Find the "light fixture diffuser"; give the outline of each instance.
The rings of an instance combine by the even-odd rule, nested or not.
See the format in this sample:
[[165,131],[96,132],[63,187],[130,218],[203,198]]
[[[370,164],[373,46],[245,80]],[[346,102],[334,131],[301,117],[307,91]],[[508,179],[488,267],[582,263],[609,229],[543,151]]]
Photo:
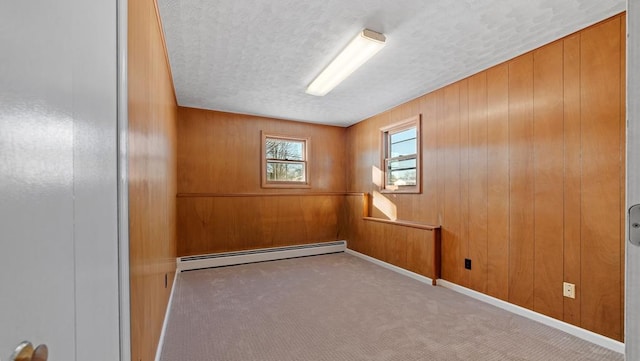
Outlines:
[[386,39],[384,35],[380,33],[367,29],[363,29],[343,50],[313,81],[306,89],[306,93],[317,96],[324,96],[358,68],[384,47]]

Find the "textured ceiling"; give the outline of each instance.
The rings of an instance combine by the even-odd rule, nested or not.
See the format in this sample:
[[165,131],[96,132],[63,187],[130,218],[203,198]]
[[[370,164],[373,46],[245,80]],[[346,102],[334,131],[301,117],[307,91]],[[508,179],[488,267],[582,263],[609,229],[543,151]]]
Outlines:
[[[182,106],[258,115],[325,124],[347,126],[564,36],[624,10],[626,0],[305,0],[158,0],[178,102]],[[386,34],[387,46],[325,97],[315,97],[305,93],[305,88],[339,51],[364,27]]]

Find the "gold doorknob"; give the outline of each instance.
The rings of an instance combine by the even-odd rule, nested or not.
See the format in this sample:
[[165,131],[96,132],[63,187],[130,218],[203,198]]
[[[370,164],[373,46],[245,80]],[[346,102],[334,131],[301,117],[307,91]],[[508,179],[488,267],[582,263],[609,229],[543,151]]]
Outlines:
[[9,360],[12,361],[31,361],[32,356],[34,351],[33,345],[27,341],[23,341],[16,347],[14,351]]
[[42,344],[38,346],[34,349],[33,345],[29,341],[24,341],[18,345],[11,356],[9,361],[47,361],[48,355],[48,349],[46,345]]
[[44,344],[40,344],[42,345],[37,346],[34,351],[32,356],[31,361],[47,361],[48,355],[48,347]]

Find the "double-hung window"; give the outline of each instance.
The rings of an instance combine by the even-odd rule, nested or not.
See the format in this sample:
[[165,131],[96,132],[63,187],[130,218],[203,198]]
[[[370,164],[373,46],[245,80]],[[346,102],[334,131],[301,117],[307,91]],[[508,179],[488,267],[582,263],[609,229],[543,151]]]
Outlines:
[[382,146],[383,152],[382,156],[384,180],[382,190],[387,192],[410,193],[420,193],[421,189],[420,182],[420,117],[416,116],[382,129]]
[[277,135],[273,135],[262,133],[262,149],[263,153],[262,162],[262,187],[279,187],[286,188],[309,187],[308,162],[308,155],[309,139]]

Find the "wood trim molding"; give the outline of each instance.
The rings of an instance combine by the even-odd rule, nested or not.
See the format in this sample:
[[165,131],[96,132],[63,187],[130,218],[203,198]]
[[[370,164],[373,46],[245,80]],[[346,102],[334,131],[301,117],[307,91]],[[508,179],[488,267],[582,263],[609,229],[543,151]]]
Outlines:
[[390,224],[394,225],[427,230],[429,231],[440,230],[441,227],[439,226],[430,225],[413,222],[407,221],[389,220],[380,218],[365,216],[362,220]]
[[360,196],[364,193],[333,192],[308,192],[302,193],[288,192],[284,193],[282,192],[280,193],[179,193],[175,196],[178,198],[186,198],[209,197],[213,198],[218,197],[266,197],[289,196],[351,196],[356,195]]

